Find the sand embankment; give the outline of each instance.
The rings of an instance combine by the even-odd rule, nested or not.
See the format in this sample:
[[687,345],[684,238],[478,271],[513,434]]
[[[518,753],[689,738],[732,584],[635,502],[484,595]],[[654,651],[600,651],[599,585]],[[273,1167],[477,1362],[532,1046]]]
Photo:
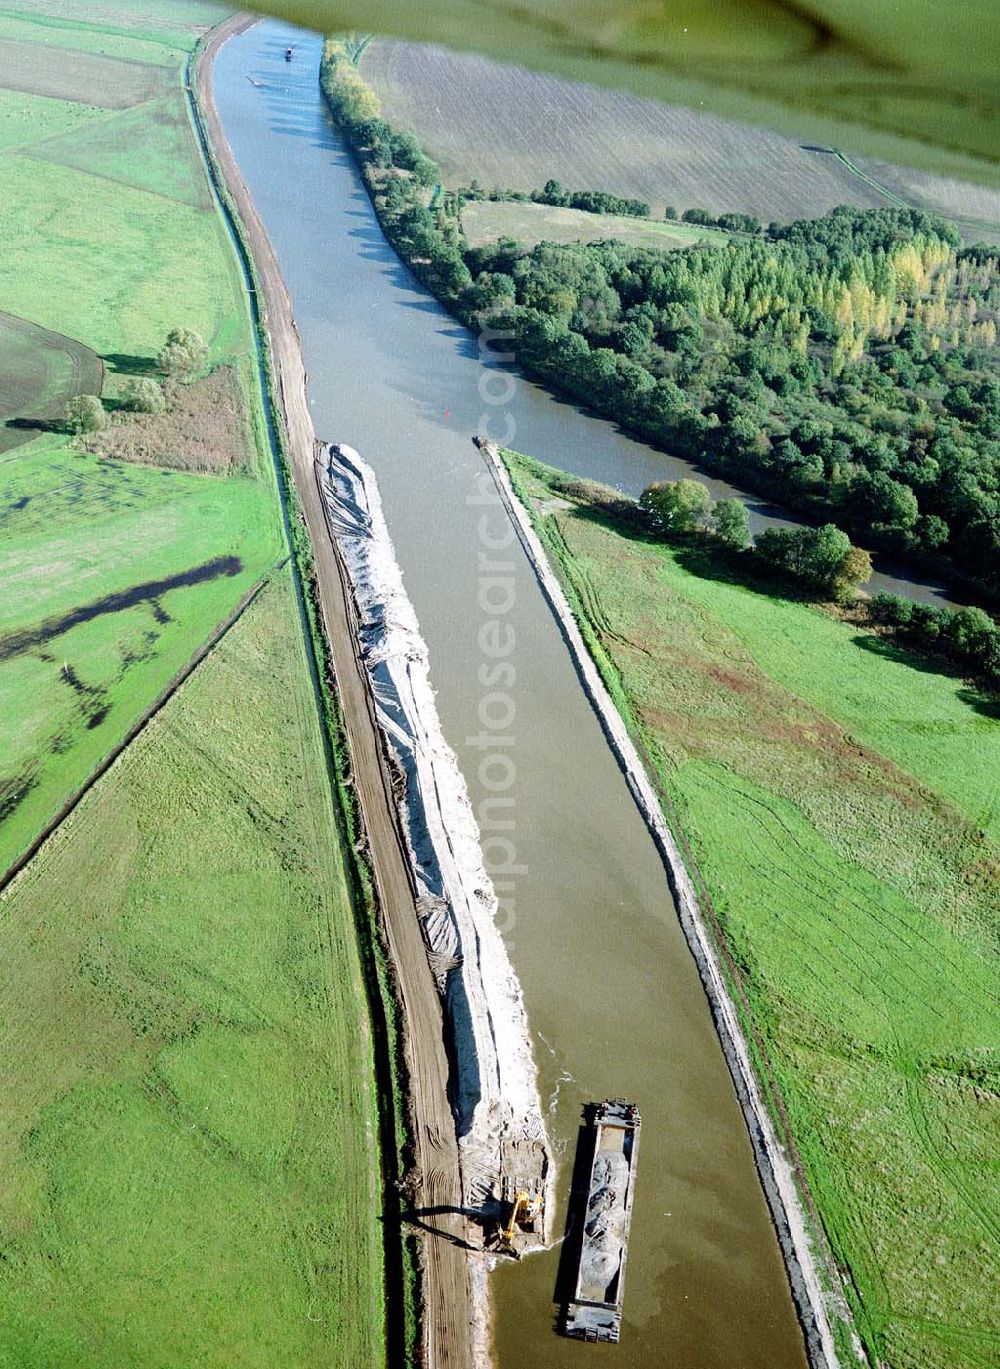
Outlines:
[[782,1250],[813,1369],[836,1369],[839,1363],[823,1286],[791,1164],[781,1145],[755,1075],[747,1043],[712,938],[707,929],[692,880],[638,752],[590,654],[565,595],[525,509],[514,490],[496,444],[477,440],[544,592],[558,620],[581,679],[667,867],[685,936],[698,966],[752,1142],[756,1163]]
[[522,992],[495,922],[497,898],[484,864],[479,831],[456,755],[444,738],[431,684],[427,649],[391,543],[374,473],[350,446],[320,447],[316,472],[330,531],[348,573],[357,611],[359,644],[391,773],[400,827],[404,835],[428,957],[443,1002],[451,1068],[449,1089],[461,1150],[465,1204],[474,1211],[498,1197],[501,1141],[514,1136],[544,1141],[545,1134]]

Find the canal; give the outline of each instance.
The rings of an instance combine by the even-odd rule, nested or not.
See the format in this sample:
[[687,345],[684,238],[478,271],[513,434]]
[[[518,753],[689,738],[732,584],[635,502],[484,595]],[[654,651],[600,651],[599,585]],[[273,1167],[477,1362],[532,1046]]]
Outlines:
[[542,460],[636,491],[651,479],[683,474],[682,467],[524,380],[481,362],[478,345],[411,277],[386,244],[351,160],[322,108],[317,82],[320,39],[269,21],[228,42],[215,62],[215,93],[226,133],[281,262],[301,332],[317,434],[356,447],[376,471],[399,561],[426,639],[444,732],[459,756],[504,901],[503,931],[526,998],[542,1094],[560,1167],[560,1203],[565,1200],[582,1104],[611,1095],[627,1095],[642,1108],[643,1132],[622,1344],[588,1350],[552,1335],[558,1249],[500,1270],[494,1280],[496,1358],[502,1369],[579,1364],[582,1355],[633,1369],[667,1365],[706,1369],[801,1369],[805,1362],[800,1333],[743,1121],[698,977],[676,917],[664,869],[586,698],[551,613],[483,478],[484,466],[469,437],[484,426]]

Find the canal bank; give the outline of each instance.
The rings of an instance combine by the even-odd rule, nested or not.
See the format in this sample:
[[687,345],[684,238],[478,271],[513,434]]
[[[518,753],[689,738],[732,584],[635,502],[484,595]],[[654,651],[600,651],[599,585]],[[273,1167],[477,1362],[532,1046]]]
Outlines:
[[[557,465],[579,468],[589,455],[627,467],[631,447],[647,462],[656,456],[516,377],[481,364],[474,342],[412,281],[385,243],[352,165],[321,110],[316,82],[319,42],[270,23],[230,41],[216,61],[216,91],[222,121],[287,280],[310,371],[309,401],[318,428],[366,451],[379,477],[390,533],[423,629],[445,734],[459,756],[502,898],[501,928],[524,992],[551,1130],[566,1178],[583,1102],[623,1092],[639,1100],[644,1116],[643,1171],[635,1214],[624,1332],[616,1363],[650,1366],[666,1362],[779,1369],[804,1364],[802,1341],[747,1136],[706,1001],[678,921],[663,867],[508,520],[481,483],[486,473],[469,440],[487,409],[511,416],[518,445]],[[496,1343],[500,1365],[569,1364],[580,1350],[551,1336],[556,1251],[503,1270],[496,1279]],[[290,71],[282,54],[291,41],[298,55]]]

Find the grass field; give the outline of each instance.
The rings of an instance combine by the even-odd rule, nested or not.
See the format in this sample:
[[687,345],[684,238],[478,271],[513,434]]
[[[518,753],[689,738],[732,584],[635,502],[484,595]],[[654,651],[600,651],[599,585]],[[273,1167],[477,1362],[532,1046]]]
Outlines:
[[[23,450],[0,469],[2,480],[0,576],[8,591],[0,605],[0,672],[5,704],[0,721],[0,869],[5,869],[67,795],[75,789],[246,591],[284,553],[269,489],[259,480],[242,477],[223,479],[133,466],[75,454],[60,441]],[[201,570],[214,562],[225,566],[216,573]],[[150,590],[162,581],[172,587]]]
[[[43,45],[50,49],[68,48],[78,51],[106,55],[112,45],[116,58],[175,68],[183,54],[191,49],[197,37],[197,31],[158,25],[149,15],[152,26],[144,30],[121,21],[116,23],[57,16],[50,5],[41,10],[22,7],[18,10],[7,7],[0,10],[0,37]],[[52,61],[58,61],[60,54],[56,52]],[[108,10],[102,7],[102,14],[107,16]]]
[[[0,719],[0,869],[7,867],[257,579],[284,553],[273,476],[259,412],[249,319],[235,258],[212,200],[179,85],[184,51],[172,44],[188,7],[165,4],[157,14],[174,25],[166,30],[173,65],[121,65],[114,56],[133,41],[114,32],[71,26],[62,4],[20,28],[44,38],[56,17],[59,46],[4,38],[20,55],[13,79],[28,70],[52,72],[65,83],[85,71],[101,110],[79,104],[73,91],[65,102],[10,90],[0,91],[10,124],[20,130],[0,159],[0,308],[26,321],[0,331],[6,355],[19,361],[2,372],[0,403],[5,418],[59,417],[58,389],[98,390],[101,357],[105,363],[105,393],[113,399],[128,375],[146,373],[171,326],[184,325],[201,331],[237,405],[230,426],[243,451],[221,453],[218,469],[242,471],[228,480],[126,465],[74,451],[66,438],[48,435],[20,447],[0,467],[4,571],[13,590],[0,609],[0,633],[43,631],[44,641],[0,658],[0,683],[7,705]],[[120,68],[149,78],[143,102],[120,112],[109,110]],[[199,440],[188,414],[177,420],[177,450],[162,453],[166,465],[191,465]],[[205,465],[213,465],[215,414],[204,423]],[[92,47],[99,35],[105,51],[74,54],[66,45],[81,36]],[[152,601],[141,587],[161,581],[174,585]],[[199,570],[222,557],[231,571],[209,575]],[[30,352],[9,329],[16,327],[39,343]],[[31,437],[23,427],[5,427],[4,436]],[[2,66],[0,85],[12,74]]]
[[[74,0],[49,0],[0,22],[0,112],[0,309],[64,336],[104,374],[111,407],[127,377],[148,374],[171,326],[195,327],[208,341],[212,374],[188,386],[163,420],[134,416],[97,436],[95,452],[53,430],[0,456],[0,806],[0,870],[5,870],[95,770],[254,585],[265,588],[0,897],[2,1101],[0,1105],[0,1361],[4,1369],[118,1369],[122,1366],[375,1366],[384,1362],[385,1306],[373,1066],[354,915],[264,423],[247,301],[231,243],[212,201],[181,89],[182,68],[202,26],[222,14],[179,0],[116,0],[98,11]],[[22,371],[0,371],[0,402],[25,415],[31,355],[7,329]]]
[[100,392],[104,370],[100,359],[89,349],[72,339],[57,335],[12,315],[0,313],[0,374],[3,378],[0,388],[0,454],[32,438],[40,430],[30,426],[30,419],[45,422],[61,418],[68,399],[75,394]]
[[6,1369],[171,1369],[180,1365],[360,1369],[381,1363],[383,1314],[370,1051],[349,899],[300,629],[287,570],[259,598],[0,900],[0,955],[4,964],[0,1037],[5,1079],[0,1114],[0,1360]]
[[172,0],[152,7],[147,0],[113,0],[97,9],[87,0],[43,0],[37,4],[30,0],[10,0],[0,8],[0,34],[36,43],[111,56],[115,58],[176,67],[180,55],[194,49],[200,35],[227,15],[225,7],[197,0]]
[[173,90],[162,98],[34,145],[30,154],[44,160],[99,176],[113,183],[151,192],[199,209],[211,210],[211,199],[180,90]]
[[[595,649],[692,846],[781,1088],[797,1143],[868,1355],[895,1369],[986,1369],[998,1362],[1000,1311],[995,1271],[1000,1261],[1000,1009],[996,979],[1000,944],[1000,717],[987,700],[903,653],[869,649],[873,640],[809,606],[773,598],[712,569],[695,548],[670,550],[573,501],[543,516],[534,504],[535,522],[596,637]],[[532,499],[564,493],[557,473],[513,457],[514,471]]]
[[540,189],[550,177],[572,190],[602,190],[649,201],[658,217],[666,206],[752,213],[766,221],[818,215],[842,203],[872,208],[885,200],[832,159],[776,134],[610,90],[596,89],[445,49],[379,40],[369,45],[362,60],[362,73],[379,95],[384,118],[414,132],[440,167],[449,188],[478,179],[485,188]]
[[163,90],[165,79],[164,69],[160,66],[104,56],[61,47],[56,61],[54,54],[42,45],[0,38],[0,67],[4,87],[40,96],[112,109],[122,109],[152,98]]
[[[104,174],[105,163],[96,156],[90,172],[10,152],[0,160],[0,307],[81,341],[105,357],[108,353],[148,359],[154,357],[170,327],[179,323],[199,330],[209,343],[214,362],[249,351],[248,322],[240,300],[235,264],[215,212],[115,181]],[[111,160],[120,155],[109,139],[106,145]]]
[[531,247],[543,241],[558,243],[599,241],[612,238],[631,245],[661,249],[688,247],[696,243],[726,241],[729,234],[693,225],[594,213],[567,208],[515,201],[469,201],[463,208],[461,216],[462,226],[470,245],[477,247],[507,235]]

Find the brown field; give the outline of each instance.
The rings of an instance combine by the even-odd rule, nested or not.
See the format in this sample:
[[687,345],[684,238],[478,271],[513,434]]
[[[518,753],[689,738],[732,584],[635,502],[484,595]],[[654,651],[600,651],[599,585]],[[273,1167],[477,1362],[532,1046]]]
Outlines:
[[62,419],[66,402],[71,396],[82,393],[101,393],[104,370],[101,359],[88,347],[76,340],[45,329],[25,319],[0,311],[0,454],[34,438],[53,420]]
[[188,385],[167,384],[169,410],[163,415],[119,413],[108,428],[86,439],[86,449],[100,456],[181,470],[228,473],[247,464],[254,445],[233,367],[221,367],[204,379]]
[[60,49],[56,60],[51,50],[42,44],[34,45],[0,39],[0,86],[32,94],[110,109],[124,109],[162,93],[165,86],[165,69],[153,65],[111,58],[96,54]]
[[608,215],[533,203],[480,201],[467,203],[462,210],[462,226],[470,245],[479,246],[507,235],[529,246],[545,241],[555,243],[589,242],[613,239],[627,244],[664,250],[687,247],[699,242],[726,241],[728,234],[699,226]]
[[648,200],[658,216],[667,205],[756,213],[764,222],[820,214],[841,203],[873,208],[886,200],[827,154],[804,150],[799,144],[774,133],[609,90],[598,89],[432,47],[381,40],[369,46],[362,61],[362,73],[379,94],[385,118],[418,134],[427,152],[439,162],[446,185],[453,187],[477,178],[485,188],[537,189],[552,177],[572,189],[602,190]]

